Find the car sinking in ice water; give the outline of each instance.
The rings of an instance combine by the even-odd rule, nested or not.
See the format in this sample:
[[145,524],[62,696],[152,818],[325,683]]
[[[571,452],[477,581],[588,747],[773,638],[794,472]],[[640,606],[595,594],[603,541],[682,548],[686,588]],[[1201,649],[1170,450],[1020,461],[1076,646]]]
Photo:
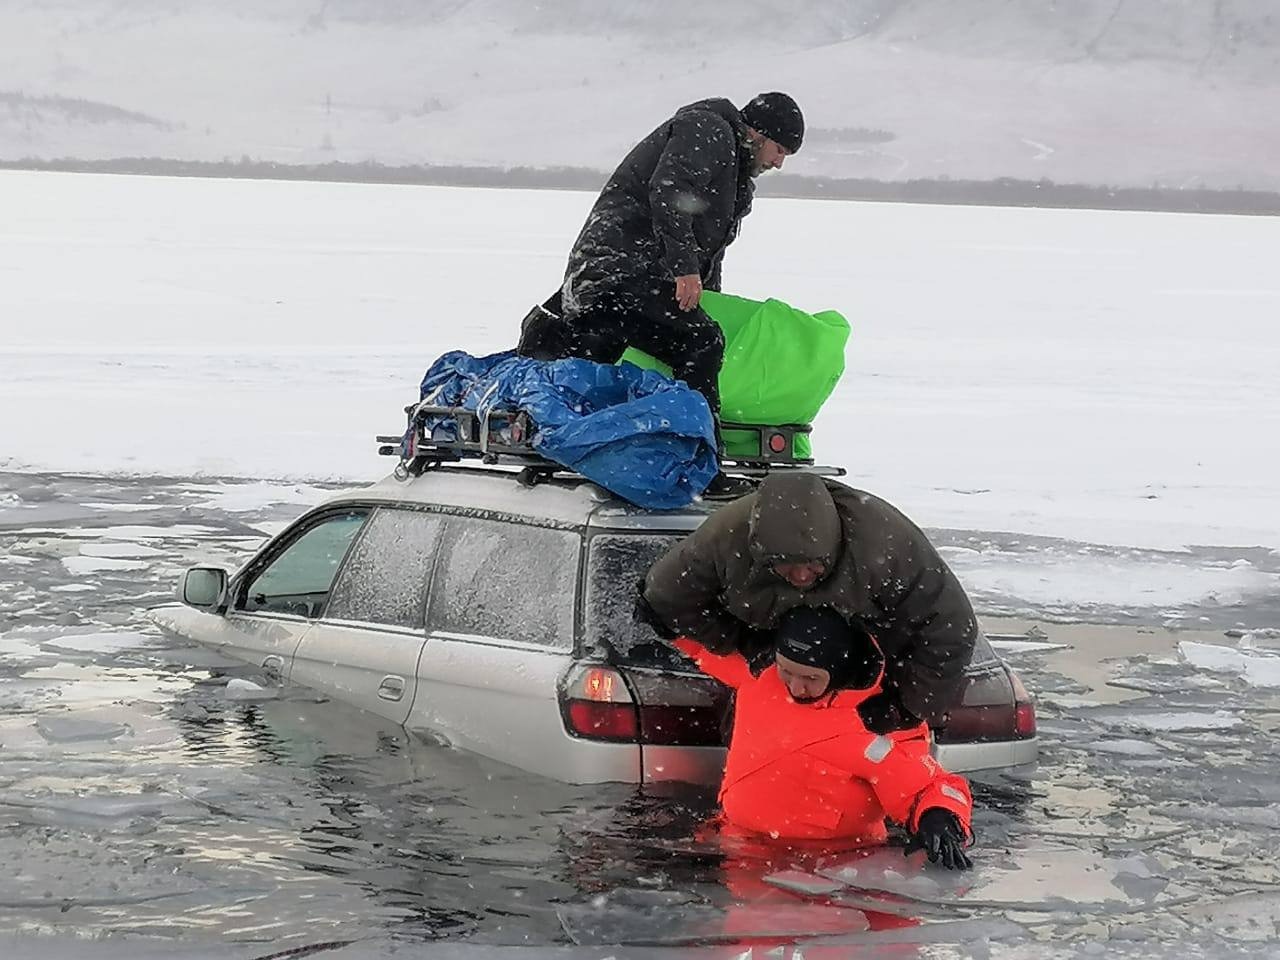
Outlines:
[[[703,675],[633,618],[636,584],[663,550],[704,522],[718,504],[698,500],[676,511],[638,509],[581,476],[565,473],[512,440],[509,423],[476,440],[435,447],[427,441],[410,450],[395,474],[372,486],[338,494],[275,536],[237,573],[201,566],[186,571],[178,589],[182,603],[155,609],[152,616],[169,631],[250,664],[275,683],[303,685],[406,727],[411,733],[559,780],[578,783],[680,781],[715,785],[721,774],[732,709],[729,690]],[[936,756],[948,769],[962,771],[1026,764],[1037,758],[1035,708],[1017,676],[980,636],[967,671],[963,695],[946,725],[934,731]],[[793,428],[760,429],[761,459],[737,464],[740,473],[817,468],[788,458]]]

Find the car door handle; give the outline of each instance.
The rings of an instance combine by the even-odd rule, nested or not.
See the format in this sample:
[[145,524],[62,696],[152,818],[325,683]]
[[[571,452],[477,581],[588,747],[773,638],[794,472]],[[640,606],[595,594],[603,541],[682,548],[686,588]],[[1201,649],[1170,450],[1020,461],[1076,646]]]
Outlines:
[[398,701],[403,697],[405,690],[405,683],[402,677],[394,676],[387,676],[382,679],[378,689],[378,696],[383,699],[393,701]]
[[264,673],[277,679],[282,677],[284,663],[283,658],[277,655],[269,655],[262,662],[262,666]]

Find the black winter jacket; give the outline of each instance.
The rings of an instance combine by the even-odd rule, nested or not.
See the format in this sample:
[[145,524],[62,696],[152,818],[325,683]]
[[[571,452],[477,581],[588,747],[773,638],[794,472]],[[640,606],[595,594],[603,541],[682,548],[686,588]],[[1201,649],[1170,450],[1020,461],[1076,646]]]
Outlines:
[[643,139],[628,153],[603,189],[571,251],[563,291],[565,313],[572,315],[590,308],[603,292],[644,291],[682,275],[699,274],[706,288],[719,290],[721,258],[751,205],[754,186],[751,178],[752,152],[738,108],[726,99],[708,99],[682,107],[674,116]]

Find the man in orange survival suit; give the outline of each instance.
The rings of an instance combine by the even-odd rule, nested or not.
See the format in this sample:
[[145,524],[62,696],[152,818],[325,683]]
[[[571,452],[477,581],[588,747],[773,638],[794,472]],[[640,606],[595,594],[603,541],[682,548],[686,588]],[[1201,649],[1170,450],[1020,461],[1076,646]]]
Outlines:
[[881,736],[867,730],[858,706],[880,691],[885,661],[872,636],[852,626],[831,607],[797,607],[782,617],[776,630],[776,662],[754,677],[741,654],[714,655],[688,637],[675,640],[673,645],[696,663],[701,671],[736,690],[734,727],[719,796],[725,821],[734,827],[777,839],[828,840],[871,845],[886,841],[885,817],[904,825],[912,835],[906,852],[924,848],[930,861],[960,871],[973,866],[964,849],[970,839],[971,795],[966,779],[943,770],[930,754],[928,729],[924,723]]

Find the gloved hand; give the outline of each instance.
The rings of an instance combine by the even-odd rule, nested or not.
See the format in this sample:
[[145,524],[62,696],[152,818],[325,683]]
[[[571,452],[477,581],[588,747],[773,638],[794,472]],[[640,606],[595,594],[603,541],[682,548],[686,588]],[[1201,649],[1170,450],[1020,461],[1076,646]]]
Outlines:
[[645,579],[639,579],[636,585],[636,601],[633,612],[633,620],[638,623],[648,625],[657,635],[661,639],[668,641],[676,639],[679,635],[668,627],[650,605],[645,596]]
[[858,707],[859,713],[867,729],[876,734],[885,734],[919,725],[921,721],[907,710],[899,701],[896,691],[890,687],[885,689],[863,701]]
[[946,869],[959,870],[972,869],[973,863],[964,851],[966,840],[965,831],[955,813],[936,807],[924,811],[919,820],[918,830],[910,838],[904,849],[904,856],[923,849],[931,863],[941,863]]

